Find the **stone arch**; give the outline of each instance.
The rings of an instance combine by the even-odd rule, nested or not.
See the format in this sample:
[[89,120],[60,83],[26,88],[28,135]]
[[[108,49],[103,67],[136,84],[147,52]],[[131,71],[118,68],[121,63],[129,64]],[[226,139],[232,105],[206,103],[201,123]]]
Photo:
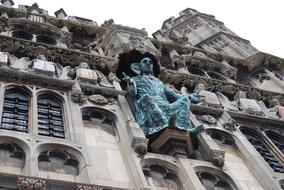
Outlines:
[[32,91],[33,91],[31,87],[30,89],[30,87],[26,85],[21,85],[12,83],[8,83],[3,85],[5,91],[7,90],[17,88],[15,89],[20,89],[26,93],[31,97],[32,97]]
[[64,95],[63,95],[60,93],[54,90],[46,89],[38,89],[36,93],[36,95],[37,97],[44,94],[50,95],[55,97],[59,100],[64,104],[65,103],[65,99]]
[[223,171],[222,170],[206,166],[196,166],[194,169],[201,183],[204,187],[207,190],[235,190],[239,189],[236,184],[230,176],[230,175]]
[[235,146],[235,141],[233,137],[233,136],[234,135],[229,132],[222,130],[214,128],[208,128],[204,130],[206,131],[205,132],[214,140],[218,143],[220,144],[232,146]]
[[263,135],[258,131],[254,129],[252,129],[248,127],[243,126],[239,128],[241,129],[240,130],[245,137],[246,137],[249,142],[264,160],[270,167],[274,172],[280,173],[284,173],[284,166],[283,164],[275,154],[272,150],[272,149],[267,142],[267,141]]
[[172,162],[165,160],[157,158],[147,158],[143,160],[142,159],[141,164],[143,173],[149,186],[153,189],[158,188],[156,189],[162,188],[166,188],[170,190],[180,190],[184,189],[183,182],[182,184],[182,179],[185,176],[181,176],[182,174],[181,170],[178,165]]
[[46,171],[48,171],[58,173],[69,174],[75,176],[81,175],[80,174],[81,170],[85,167],[86,163],[85,158],[82,152],[78,149],[64,144],[54,143],[44,143],[37,146],[37,150],[38,156],[37,154],[38,164],[39,170]]
[[153,62],[153,69],[154,75],[157,77],[159,75],[160,71],[160,66],[156,57],[152,54],[148,52],[143,53],[135,49],[125,53],[121,53],[118,58],[119,60],[119,61],[116,73],[119,79],[120,77],[120,79],[124,78],[123,73],[122,75],[123,72],[129,76],[135,76],[136,74],[131,70],[130,65],[133,63],[138,63],[141,59],[145,57],[149,57]]

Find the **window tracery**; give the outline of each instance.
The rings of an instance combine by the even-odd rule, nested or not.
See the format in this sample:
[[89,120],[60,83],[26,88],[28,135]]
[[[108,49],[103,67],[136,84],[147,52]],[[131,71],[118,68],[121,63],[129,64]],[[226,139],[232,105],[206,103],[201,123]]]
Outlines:
[[0,143],[0,165],[12,166],[22,168],[24,167],[26,158],[26,154],[25,154],[24,150],[14,143],[2,143],[4,142]]
[[176,173],[169,169],[161,166],[159,165],[147,165],[143,167],[143,172],[149,185],[152,186],[160,187],[165,188],[168,190],[182,190],[183,188],[180,180]]
[[69,153],[67,152],[56,149],[54,150],[49,150],[41,152],[39,156],[38,157],[38,165],[40,170],[49,171],[74,175],[79,175],[79,161],[76,157]]
[[271,168],[274,172],[283,173],[284,173],[284,168],[283,163],[281,163],[274,154],[269,148],[263,139],[265,138],[255,131],[244,127],[243,128],[242,126],[241,131],[250,143],[261,156]]
[[198,171],[196,173],[202,184],[206,190],[235,190],[236,188],[231,184],[227,182],[227,180],[220,176],[215,174],[204,171]]

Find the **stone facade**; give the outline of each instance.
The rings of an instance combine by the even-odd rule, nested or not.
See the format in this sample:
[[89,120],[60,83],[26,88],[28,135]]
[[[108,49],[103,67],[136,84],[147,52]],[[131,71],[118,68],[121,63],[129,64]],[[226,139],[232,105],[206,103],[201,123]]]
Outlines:
[[[153,34],[154,39],[148,36],[146,31],[115,24],[111,18],[99,27],[95,21],[74,16],[68,16],[62,8],[55,12],[56,17],[50,15],[36,4],[29,6],[24,5],[14,8],[13,0],[2,0],[0,10],[0,115],[0,189],[65,190],[163,190],[167,189],[178,190],[224,189],[233,190],[284,190],[284,59],[258,51],[248,41],[238,36],[227,28],[213,16],[190,9],[183,10],[178,18],[170,18],[164,22],[162,29]],[[198,92],[204,96],[202,102],[191,105],[192,126],[197,126],[202,122],[205,130],[197,135],[192,135],[184,131],[169,127],[157,134],[146,137],[139,126],[133,113],[133,101],[126,91],[126,84],[123,80],[123,72],[130,76],[136,75],[131,70],[131,63],[137,63],[142,57],[148,57],[154,62],[154,74],[176,91],[182,94]]]

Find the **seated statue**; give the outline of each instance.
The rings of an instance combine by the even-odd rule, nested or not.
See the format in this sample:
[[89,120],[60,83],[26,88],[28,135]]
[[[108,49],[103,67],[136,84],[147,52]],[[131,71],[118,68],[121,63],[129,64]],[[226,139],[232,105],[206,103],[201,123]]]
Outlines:
[[182,95],[178,93],[165,84],[160,80],[153,75],[153,64],[151,59],[146,57],[142,59],[139,63],[135,63],[131,65],[131,69],[139,75],[135,77],[130,77],[123,73],[125,77],[123,78],[127,83],[128,94],[133,97],[135,101],[134,106],[134,110],[137,122],[143,130],[146,135],[150,135],[159,131],[169,126],[172,127],[176,127],[180,129],[183,129],[191,133],[197,133],[203,129],[203,125],[196,126],[194,129],[192,126],[190,116],[190,107],[191,101],[197,102],[201,100],[201,96],[197,93],[194,93],[186,95]]

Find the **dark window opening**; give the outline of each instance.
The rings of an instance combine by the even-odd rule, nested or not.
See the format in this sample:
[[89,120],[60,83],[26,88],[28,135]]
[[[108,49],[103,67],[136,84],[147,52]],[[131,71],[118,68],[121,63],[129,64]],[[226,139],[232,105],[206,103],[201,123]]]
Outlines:
[[23,30],[16,30],[12,32],[12,37],[26,40],[30,40],[28,41],[32,40],[33,36],[33,35]]
[[241,131],[245,136],[251,144],[262,157],[271,168],[274,172],[283,173],[284,173],[284,167],[282,163],[278,160],[269,148],[262,139],[264,138],[255,132],[251,130],[246,128],[242,128]]
[[19,89],[12,89],[6,91],[4,97],[4,102],[2,115],[2,119],[1,128],[3,129],[16,131],[28,133],[29,108],[29,96],[23,91]]
[[53,45],[56,45],[56,40],[49,36],[45,35],[39,35],[36,37],[36,41],[42,43]]
[[38,134],[41,135],[54,137],[61,138],[65,138],[65,134],[64,129],[62,111],[62,102],[57,99],[53,97],[46,95],[40,95],[38,98]]

